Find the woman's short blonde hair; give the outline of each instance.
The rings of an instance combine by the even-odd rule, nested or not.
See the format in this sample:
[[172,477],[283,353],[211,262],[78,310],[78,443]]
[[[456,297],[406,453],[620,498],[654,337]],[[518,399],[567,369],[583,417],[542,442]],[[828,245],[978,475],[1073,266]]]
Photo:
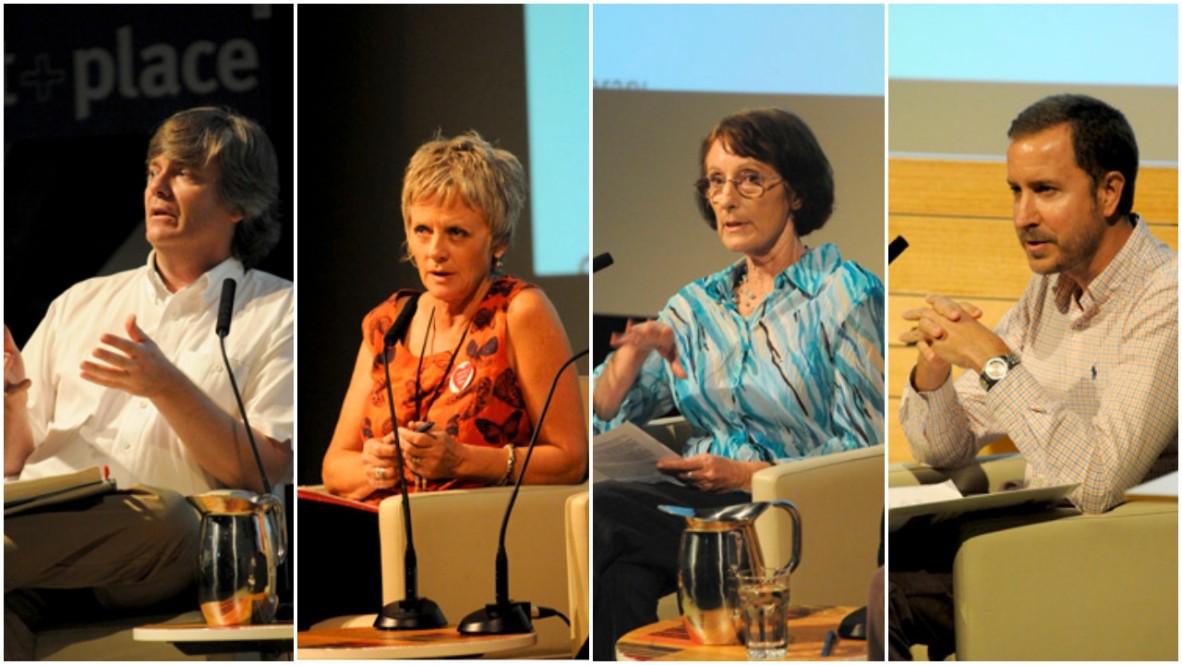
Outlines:
[[509,247],[525,203],[526,185],[524,170],[518,159],[509,151],[493,146],[473,131],[450,139],[439,137],[420,146],[411,159],[405,171],[401,206],[404,224],[409,235],[410,224],[409,207],[417,203],[432,202],[447,206],[459,201],[482,214],[491,231],[494,251],[503,251]]

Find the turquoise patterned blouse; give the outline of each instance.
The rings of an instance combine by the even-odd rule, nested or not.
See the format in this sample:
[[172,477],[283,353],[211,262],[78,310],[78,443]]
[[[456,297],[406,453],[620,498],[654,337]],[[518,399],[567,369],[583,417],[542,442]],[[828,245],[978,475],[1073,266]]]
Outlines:
[[[678,354],[689,377],[685,380],[675,379],[661,355],[652,353],[612,421],[593,420],[596,433],[607,431],[627,420],[641,425],[676,406],[696,430],[683,451],[686,456],[709,453],[737,460],[779,462],[875,445],[883,441],[884,415],[884,289],[879,279],[854,262],[843,261],[835,245],[826,244],[811,250],[776,278],[774,289],[748,318],[739,314],[732,290],[746,271],[745,260],[686,286],[668,302],[658,319],[674,329]],[[609,358],[593,372],[598,378]]]

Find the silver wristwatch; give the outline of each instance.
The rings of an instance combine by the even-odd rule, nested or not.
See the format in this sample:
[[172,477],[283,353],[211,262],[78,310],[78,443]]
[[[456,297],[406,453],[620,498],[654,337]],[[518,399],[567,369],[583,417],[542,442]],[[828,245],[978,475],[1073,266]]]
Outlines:
[[1013,368],[1020,364],[1020,360],[1015,352],[1008,353],[1010,354],[989,358],[983,365],[980,375],[980,381],[983,387],[986,391],[990,390],[993,386],[1006,377]]

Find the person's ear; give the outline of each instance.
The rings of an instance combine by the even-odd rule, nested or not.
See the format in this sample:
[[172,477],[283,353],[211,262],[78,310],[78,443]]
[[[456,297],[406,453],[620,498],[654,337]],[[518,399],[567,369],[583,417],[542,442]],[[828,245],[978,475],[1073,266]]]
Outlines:
[[1115,215],[1123,194],[1123,190],[1126,183],[1124,175],[1118,171],[1110,171],[1103,175],[1097,187],[1097,206],[1102,216],[1107,219]]

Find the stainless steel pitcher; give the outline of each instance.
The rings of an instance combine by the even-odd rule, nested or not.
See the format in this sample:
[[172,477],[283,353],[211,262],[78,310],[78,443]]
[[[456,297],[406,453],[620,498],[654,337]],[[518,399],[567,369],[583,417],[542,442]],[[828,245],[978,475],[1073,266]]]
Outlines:
[[801,549],[801,521],[796,507],[786,499],[716,508],[699,509],[662,505],[661,511],[687,519],[687,527],[680,540],[678,584],[679,603],[687,630],[695,641],[708,645],[738,644],[742,618],[734,578],[735,571],[761,571],[765,568],[760,544],[754,526],[755,520],[771,506],[788,512],[793,526],[792,557],[784,567],[790,573],[799,565]]
[[276,569],[286,556],[286,527],[283,506],[272,494],[257,495],[249,492],[220,490],[187,498],[202,515],[198,561],[198,599],[207,624],[216,626],[271,623],[278,605]]

